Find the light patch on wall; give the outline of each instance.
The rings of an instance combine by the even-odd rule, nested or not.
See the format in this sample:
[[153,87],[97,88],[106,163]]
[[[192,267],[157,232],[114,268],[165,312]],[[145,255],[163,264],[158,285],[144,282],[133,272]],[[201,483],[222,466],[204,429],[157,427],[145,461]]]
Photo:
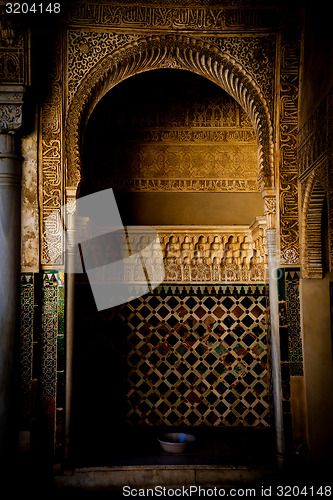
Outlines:
[[38,272],[39,268],[39,224],[38,201],[38,187],[37,164],[37,132],[35,129],[29,136],[22,138],[22,155],[23,159],[22,166],[21,215],[21,272]]

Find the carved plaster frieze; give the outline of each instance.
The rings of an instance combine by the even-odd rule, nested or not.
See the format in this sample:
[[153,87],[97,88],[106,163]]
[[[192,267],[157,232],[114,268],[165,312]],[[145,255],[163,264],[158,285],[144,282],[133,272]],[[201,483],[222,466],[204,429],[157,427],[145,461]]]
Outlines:
[[[44,267],[50,264],[49,246],[46,239],[45,221],[55,210],[59,211],[63,203],[64,195],[63,188],[64,166],[62,150],[63,146],[62,139],[63,120],[62,113],[62,98],[63,80],[64,76],[62,72],[62,46],[59,34],[59,38],[55,40],[51,56],[52,64],[51,78],[49,88],[49,92],[41,107],[41,114],[40,149],[41,153],[39,167],[39,173],[42,187],[41,228],[41,263]],[[52,227],[49,227],[48,240],[56,255],[62,255],[62,228],[55,219]],[[60,267],[63,263],[62,258],[55,263]]]
[[80,83],[87,73],[104,57],[131,42],[138,40],[142,35],[137,34],[119,33],[112,33],[68,30],[67,35],[67,43],[68,91],[67,100],[69,104]]
[[[7,85],[24,85],[28,83],[29,68],[28,59],[28,45],[27,41],[28,35],[22,31],[22,26],[20,26],[20,21],[16,15],[4,15],[4,12],[0,12],[0,83]],[[2,9],[6,9],[4,5]]]
[[174,2],[164,0],[156,2],[156,0],[147,4],[124,2],[110,4],[105,2],[80,2],[74,3],[67,16],[67,23],[72,26],[84,26],[89,25],[97,27],[114,28],[177,30],[237,30],[276,29],[280,18],[278,9],[273,8],[260,8],[254,9],[244,7],[241,1],[232,3],[234,8],[230,8],[230,2],[221,3],[217,6],[212,6],[210,2],[197,0],[182,2],[181,7]]
[[[86,74],[105,56],[128,44],[143,38],[142,34],[130,33],[118,33],[70,30],[67,33],[68,95],[68,103],[70,102],[78,86]],[[241,37],[216,35],[212,37],[202,37],[202,40],[210,45],[215,46],[222,52],[231,56],[245,68],[260,87],[271,108],[273,103],[273,93],[275,49],[275,35],[269,35],[258,37],[253,36]],[[160,64],[160,68],[171,68],[182,69],[182,65],[171,52]],[[260,58],[255,56],[260,53]]]
[[[158,232],[160,244],[163,255],[164,277],[163,283],[182,283],[186,284],[199,283],[265,283],[267,276],[266,224],[264,218],[259,218],[250,226],[189,226],[185,228],[181,226],[157,226],[153,228]],[[134,226],[130,228],[131,234],[131,244],[136,248],[143,248],[151,242],[151,233],[148,227],[146,235],[143,227],[138,229]],[[142,271],[136,272],[136,267],[130,264],[124,267],[123,276],[118,276],[118,280],[124,280],[128,283],[138,283],[142,278]],[[161,276],[161,271],[156,263],[159,259],[154,260],[154,251],[149,257],[145,256],[145,262],[149,270],[149,278],[153,282]],[[100,268],[98,278],[102,280],[105,269]]]
[[251,227],[247,226],[235,227],[190,227],[185,230],[180,227],[156,227],[160,240],[164,257],[165,277],[164,282],[210,282],[214,283],[235,282],[265,282],[267,267],[265,224],[264,220],[259,220]]
[[[89,186],[89,191],[97,190],[107,186],[118,190],[143,191],[205,191],[209,192],[240,191],[261,191],[258,182],[258,149],[253,128],[239,104],[220,88],[206,80],[184,72],[171,76],[179,79],[176,91],[163,81],[163,73],[156,79],[154,75],[131,80],[131,85],[120,86],[109,93],[103,101],[103,106],[98,106],[89,122],[85,138],[85,151],[89,151],[84,157],[83,172],[84,184]],[[138,92],[135,82],[144,87],[139,91],[140,99],[135,98]],[[96,138],[99,138],[99,148],[95,148]],[[146,90],[145,81],[153,92]],[[166,75],[168,81],[171,75]]]
[[310,173],[313,168],[317,168],[318,164],[323,162],[324,156],[327,152],[328,146],[328,124],[327,120],[328,102],[329,98],[327,98],[322,101],[318,107],[298,132],[298,156],[299,174],[303,179]]
[[[276,39],[276,35],[269,35],[258,37],[251,35],[239,37],[215,36],[206,37],[202,38],[209,43],[218,47],[221,52],[229,54],[237,60],[249,73],[259,86],[269,105],[269,108],[272,113],[274,98],[274,83],[275,61]],[[261,57],[257,57],[259,53]]]
[[16,105],[0,104],[0,133],[7,133],[14,132],[20,129],[22,122],[22,105]]
[[298,114],[299,68],[299,43],[296,37],[294,41],[288,38],[283,36],[281,48],[280,99],[280,107],[279,112],[280,116],[279,139],[280,164],[279,175],[279,207],[280,239],[281,265],[295,264],[299,264],[300,255],[299,242],[298,186],[297,134]]
[[332,168],[331,152],[332,136],[331,112],[332,106],[332,92],[330,92],[320,104],[300,130],[298,136],[299,172],[299,179],[302,211],[301,216],[302,266],[303,276],[307,278],[322,278],[323,274],[322,257],[322,215],[325,197],[328,205],[328,219],[330,258],[330,265],[332,269],[333,257],[332,239],[333,231],[332,215],[330,209],[332,197],[332,185],[330,172]]
[[304,197],[302,205],[301,230],[302,247],[302,276],[305,278],[317,278],[321,279],[323,277],[322,228],[322,213],[327,192],[320,181],[320,176],[317,175],[316,169],[314,169],[304,182],[305,189],[304,192]]
[[137,178],[120,178],[114,177],[110,179],[94,179],[88,184],[95,191],[112,187],[115,191],[138,192],[226,192],[259,192],[259,187],[256,179],[203,179],[177,178],[171,179],[151,178],[147,179]]
[[220,130],[216,129],[211,129],[197,128],[194,130],[182,128],[183,129],[168,129],[166,128],[162,130],[154,129],[142,130],[142,140],[152,143],[155,142],[167,143],[165,142],[180,143],[208,143],[206,142],[217,143],[225,142],[232,143],[240,143],[244,145],[255,141],[255,134],[250,123],[251,129],[233,129],[233,128]]
[[[230,146],[200,145],[160,145],[145,143],[135,144],[125,142],[113,150],[109,145],[109,151],[106,158],[96,156],[86,169],[86,182],[96,189],[100,181],[116,189],[135,191],[212,191],[216,192],[231,191],[260,191],[257,179],[257,146],[250,144],[244,147],[237,145]],[[94,164],[98,158],[100,176],[95,176]],[[110,165],[112,165],[112,169],[110,173]]]
[[275,193],[271,194],[268,194],[264,193],[264,215],[266,216],[267,224],[267,229],[271,229],[276,227],[276,216],[277,212],[276,195]]

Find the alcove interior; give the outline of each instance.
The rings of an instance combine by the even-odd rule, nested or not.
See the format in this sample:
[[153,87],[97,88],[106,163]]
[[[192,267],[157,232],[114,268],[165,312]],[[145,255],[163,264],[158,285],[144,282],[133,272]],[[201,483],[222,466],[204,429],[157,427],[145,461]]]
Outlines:
[[[122,306],[97,312],[86,274],[76,275],[75,298],[75,321],[71,451],[76,465],[193,464],[266,465],[274,458],[274,448],[267,322],[267,288],[264,283],[257,287],[246,284],[221,290],[203,283],[187,284],[180,283],[162,284],[153,292]],[[124,225],[176,226],[246,225],[262,214],[262,196],[259,190],[228,192],[187,189],[157,189],[141,182],[147,178],[200,180],[205,161],[214,165],[209,174],[213,179],[219,142],[196,140],[193,134],[240,133],[252,137],[253,129],[246,114],[228,94],[211,82],[198,75],[174,69],[162,69],[147,72],[128,78],[109,91],[97,105],[89,119],[83,140],[82,157],[82,179],[79,189],[79,197],[112,187]],[[198,438],[190,453],[179,455],[166,454],[156,440],[163,432],[190,432]],[[256,140],[248,139],[249,165],[240,164],[246,152],[238,143],[224,155],[224,166],[231,171],[229,160],[236,157],[234,178],[242,171],[252,179],[254,170]],[[237,377],[234,369],[238,361],[246,367]],[[200,359],[206,366],[205,379],[198,368]],[[212,370],[207,367],[211,353],[215,356]],[[192,136],[190,144],[182,143],[180,137]],[[140,182],[141,189],[133,189],[134,182]],[[196,388],[189,394],[189,386]],[[190,166],[186,171],[184,160]],[[220,381],[224,388],[217,389]]]

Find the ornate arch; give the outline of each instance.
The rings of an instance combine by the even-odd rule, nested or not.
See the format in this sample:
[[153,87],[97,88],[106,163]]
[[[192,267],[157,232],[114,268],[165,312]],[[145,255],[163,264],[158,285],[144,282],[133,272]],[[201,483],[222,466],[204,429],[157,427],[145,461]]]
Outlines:
[[305,193],[303,205],[302,236],[302,253],[303,273],[304,277],[311,278],[322,278],[323,274],[322,249],[322,214],[326,192],[321,183],[319,181],[314,170],[309,178]]
[[267,103],[258,85],[254,80],[238,62],[229,55],[222,52],[213,45],[191,37],[175,35],[149,37],[133,42],[113,53],[108,55],[95,66],[81,83],[72,101],[67,115],[65,141],[66,145],[67,177],[66,182],[67,188],[76,189],[79,183],[81,175],[81,144],[84,130],[89,117],[95,106],[110,89],[128,77],[150,70],[164,68],[175,68],[190,71],[205,77],[218,85],[231,95],[243,108],[250,117],[256,134],[258,145],[258,179],[263,189],[274,188],[273,135],[271,119]]

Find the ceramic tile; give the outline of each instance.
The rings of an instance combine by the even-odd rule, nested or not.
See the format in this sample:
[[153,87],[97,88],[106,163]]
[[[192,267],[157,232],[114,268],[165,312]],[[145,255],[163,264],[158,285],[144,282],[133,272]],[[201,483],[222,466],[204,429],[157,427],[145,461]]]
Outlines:
[[118,314],[131,329],[127,339],[129,351],[127,356],[129,389],[127,393],[128,408],[127,419],[130,424],[191,425],[269,426],[270,416],[268,382],[265,287],[199,287],[159,287],[158,293],[146,296],[120,308]]
[[35,312],[34,299],[34,277],[33,273],[26,273],[21,275],[21,292],[20,315],[20,341],[19,345],[20,361],[20,412],[21,426],[24,428],[29,426],[29,421],[31,409],[31,386],[33,354],[34,310]]

